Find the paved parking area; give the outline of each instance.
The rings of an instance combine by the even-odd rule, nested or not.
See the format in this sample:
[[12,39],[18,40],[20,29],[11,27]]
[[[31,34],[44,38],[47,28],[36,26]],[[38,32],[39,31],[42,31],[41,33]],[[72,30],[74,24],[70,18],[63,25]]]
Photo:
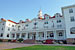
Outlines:
[[25,44],[21,43],[23,44],[19,43],[13,43],[3,42],[1,43],[0,44],[0,50],[13,48],[22,47],[31,46],[35,44]]

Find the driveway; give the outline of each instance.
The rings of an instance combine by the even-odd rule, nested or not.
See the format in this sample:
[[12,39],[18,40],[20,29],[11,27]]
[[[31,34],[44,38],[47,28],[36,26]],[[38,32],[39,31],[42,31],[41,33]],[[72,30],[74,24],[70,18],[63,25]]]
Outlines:
[[20,47],[24,47],[36,45],[43,45],[56,46],[75,46],[75,45],[69,44],[30,44],[18,43],[13,43],[7,42],[3,42],[1,43],[0,44],[0,50],[7,49],[15,48]]
[[0,50],[13,48],[22,47],[31,46],[36,44],[29,44],[17,43],[13,43],[3,42],[1,43],[0,44]]

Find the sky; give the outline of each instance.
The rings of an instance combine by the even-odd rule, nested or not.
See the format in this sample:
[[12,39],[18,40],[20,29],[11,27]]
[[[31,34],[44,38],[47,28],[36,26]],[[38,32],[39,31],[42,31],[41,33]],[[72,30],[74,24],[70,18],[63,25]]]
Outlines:
[[61,8],[62,7],[67,6],[75,4],[75,0],[0,0],[0,18],[9,19],[13,21],[18,22],[20,20],[26,21],[24,20],[29,19],[30,19],[30,20],[34,18],[35,18],[39,17],[37,16],[38,14],[38,12],[41,8],[43,15],[45,14],[50,14],[48,15],[52,16],[56,13],[61,13],[62,15]]

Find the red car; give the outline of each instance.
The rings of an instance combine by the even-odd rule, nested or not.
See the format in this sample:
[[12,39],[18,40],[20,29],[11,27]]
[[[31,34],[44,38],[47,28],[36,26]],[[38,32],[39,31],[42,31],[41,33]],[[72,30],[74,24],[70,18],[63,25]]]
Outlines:
[[47,40],[46,40],[44,44],[53,44],[53,39],[49,39]]

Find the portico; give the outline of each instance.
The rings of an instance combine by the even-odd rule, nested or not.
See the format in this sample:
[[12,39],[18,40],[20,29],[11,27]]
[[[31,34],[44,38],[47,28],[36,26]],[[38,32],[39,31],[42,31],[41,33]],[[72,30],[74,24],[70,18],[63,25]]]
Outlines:
[[26,40],[28,39],[33,40],[45,40],[49,39],[60,40],[65,40],[66,36],[65,38],[65,31],[63,30],[58,30],[54,31],[40,31],[28,32],[16,33],[13,35],[12,33],[12,39],[24,38],[22,39]]

